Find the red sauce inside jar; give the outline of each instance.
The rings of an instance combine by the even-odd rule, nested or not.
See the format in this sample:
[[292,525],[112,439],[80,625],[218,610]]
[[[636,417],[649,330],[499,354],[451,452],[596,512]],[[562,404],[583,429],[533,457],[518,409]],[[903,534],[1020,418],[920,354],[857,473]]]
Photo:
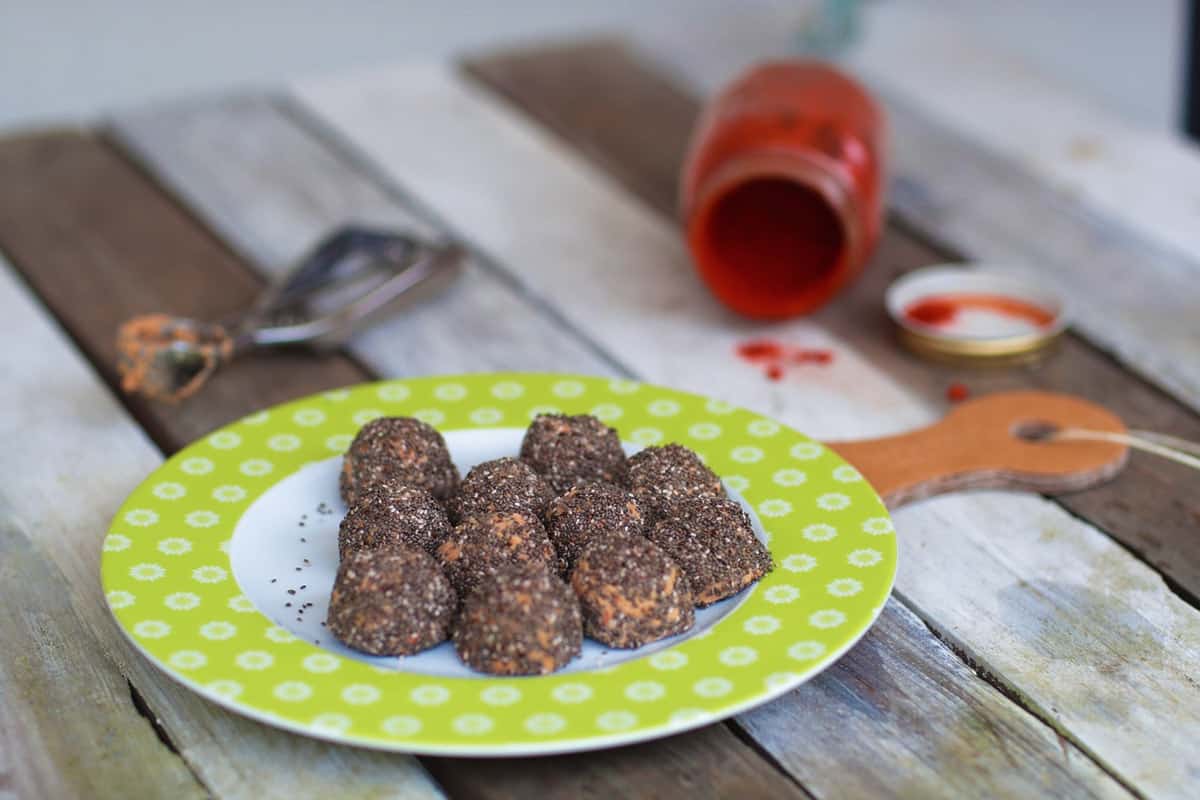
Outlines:
[[761,65],[730,85],[706,110],[693,136],[681,183],[682,208],[690,248],[699,273],[716,296],[734,310],[752,317],[781,318],[807,313],[826,302],[861,270],[877,241],[882,227],[881,193],[884,122],[881,109],[860,85],[833,68],[816,62],[790,61]]

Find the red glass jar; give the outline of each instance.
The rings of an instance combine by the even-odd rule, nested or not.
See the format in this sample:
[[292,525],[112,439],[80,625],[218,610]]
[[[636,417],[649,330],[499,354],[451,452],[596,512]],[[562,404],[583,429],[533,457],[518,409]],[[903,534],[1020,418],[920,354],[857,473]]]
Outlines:
[[735,311],[756,318],[783,318],[808,313],[826,302],[861,271],[881,233],[885,120],[881,109],[861,85],[830,66],[815,62],[789,61],[760,65],[730,85],[707,107],[693,135],[682,178],[681,207],[689,246],[700,274],[716,296]]

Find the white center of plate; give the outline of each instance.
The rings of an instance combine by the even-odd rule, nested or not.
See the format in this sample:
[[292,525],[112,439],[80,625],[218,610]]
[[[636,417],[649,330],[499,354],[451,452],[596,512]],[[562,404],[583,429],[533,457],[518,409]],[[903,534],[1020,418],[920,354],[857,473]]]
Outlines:
[[[243,592],[263,614],[298,637],[335,653],[380,667],[407,672],[452,677],[488,677],[472,671],[461,662],[448,642],[411,657],[373,657],[342,646],[323,625],[338,564],[337,536],[339,523],[346,509],[338,494],[338,475],[343,458],[336,456],[309,464],[272,487],[247,509],[236,527],[229,551],[234,575]],[[585,638],[581,656],[573,660],[562,672],[580,672],[602,669],[667,648],[680,641],[703,634],[747,598],[752,589],[696,612],[696,624],[689,632],[632,650],[612,649]],[[525,431],[520,427],[453,431],[444,434],[452,456],[462,475],[479,462],[517,454]],[[725,487],[731,498],[737,500],[751,517],[757,537],[765,541],[764,532],[754,511],[733,490]],[[626,443],[625,451],[631,454],[642,448]]]

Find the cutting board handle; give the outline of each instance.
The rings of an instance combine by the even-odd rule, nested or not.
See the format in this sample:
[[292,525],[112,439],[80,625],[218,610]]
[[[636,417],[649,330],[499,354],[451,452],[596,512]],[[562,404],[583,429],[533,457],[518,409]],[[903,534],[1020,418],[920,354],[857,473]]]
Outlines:
[[1075,428],[1116,433],[1127,431],[1120,419],[1105,409],[1075,396],[1034,391],[1021,391],[989,395],[957,405],[941,421],[925,428],[881,439],[827,443],[865,476],[891,508],[942,493],[976,489],[1010,489],[1054,494],[1088,488],[1112,478],[1127,461],[1128,447],[1108,442],[1047,439],[1043,434],[1058,429]]

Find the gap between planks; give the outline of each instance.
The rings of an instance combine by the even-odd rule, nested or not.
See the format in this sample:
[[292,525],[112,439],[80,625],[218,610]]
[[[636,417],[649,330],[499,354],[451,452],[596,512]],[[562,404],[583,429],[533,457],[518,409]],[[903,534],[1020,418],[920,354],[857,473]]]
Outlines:
[[[305,142],[267,101],[227,99],[125,115],[115,122],[115,137],[147,164],[160,180],[184,197],[243,254],[273,254],[262,266],[269,273],[275,272],[320,231],[348,217],[363,216],[396,224],[407,219],[407,211],[395,207],[395,193],[361,185],[357,177],[371,173],[354,163],[341,163],[340,174],[329,168],[327,143]],[[978,681],[962,691],[972,703],[947,694],[930,700],[955,711],[955,719],[986,720],[985,729],[998,721],[1032,753],[1061,751],[1056,741],[1038,721],[1025,722],[1025,712],[1009,704],[989,686]],[[1009,763],[995,764],[989,787],[1019,780],[1028,792],[1043,775],[1062,790],[1087,785],[1097,794],[1113,793],[1117,784],[1107,783],[1096,765],[1076,756],[1069,770],[1048,762],[1038,771],[1013,772]],[[903,629],[918,639],[911,651],[920,654],[908,669],[931,674],[914,683],[908,674],[887,684],[914,691],[966,678],[952,669],[957,659],[934,640],[919,624]],[[824,690],[845,669],[861,672],[855,650],[800,694],[776,703],[804,707],[807,714],[823,719],[828,727],[847,715],[845,693]],[[422,335],[422,323],[402,317],[385,322],[380,329],[390,341],[437,336],[438,326]],[[837,765],[841,756],[835,739],[796,738],[793,746],[825,754],[825,765]],[[874,719],[860,719],[852,731],[841,731],[844,740],[875,742],[882,737]],[[856,766],[867,773],[879,770],[884,757],[896,757],[896,750],[861,753]],[[385,373],[410,367],[388,349],[369,354]],[[914,616],[899,607],[879,625],[884,629]],[[947,741],[960,741],[960,752],[970,749],[971,738],[958,740],[961,731],[953,729],[942,734]],[[455,321],[472,316],[475,310],[460,296]],[[249,156],[262,160],[259,167],[270,179],[254,175]],[[840,770],[811,770],[811,778],[819,781]],[[893,729],[886,738],[897,749],[903,744],[899,732]],[[505,773],[507,786],[520,785],[521,774]],[[932,783],[925,786],[927,795],[948,789]],[[252,142],[270,142],[269,153],[261,153]],[[870,705],[869,692],[851,707]],[[274,224],[264,226],[255,215],[270,217]],[[578,369],[578,362],[565,362],[557,368]],[[432,364],[432,369],[448,368],[445,362]],[[354,155],[338,148],[342,159]],[[445,782],[447,773],[434,769]],[[885,705],[878,715],[888,716]]]

